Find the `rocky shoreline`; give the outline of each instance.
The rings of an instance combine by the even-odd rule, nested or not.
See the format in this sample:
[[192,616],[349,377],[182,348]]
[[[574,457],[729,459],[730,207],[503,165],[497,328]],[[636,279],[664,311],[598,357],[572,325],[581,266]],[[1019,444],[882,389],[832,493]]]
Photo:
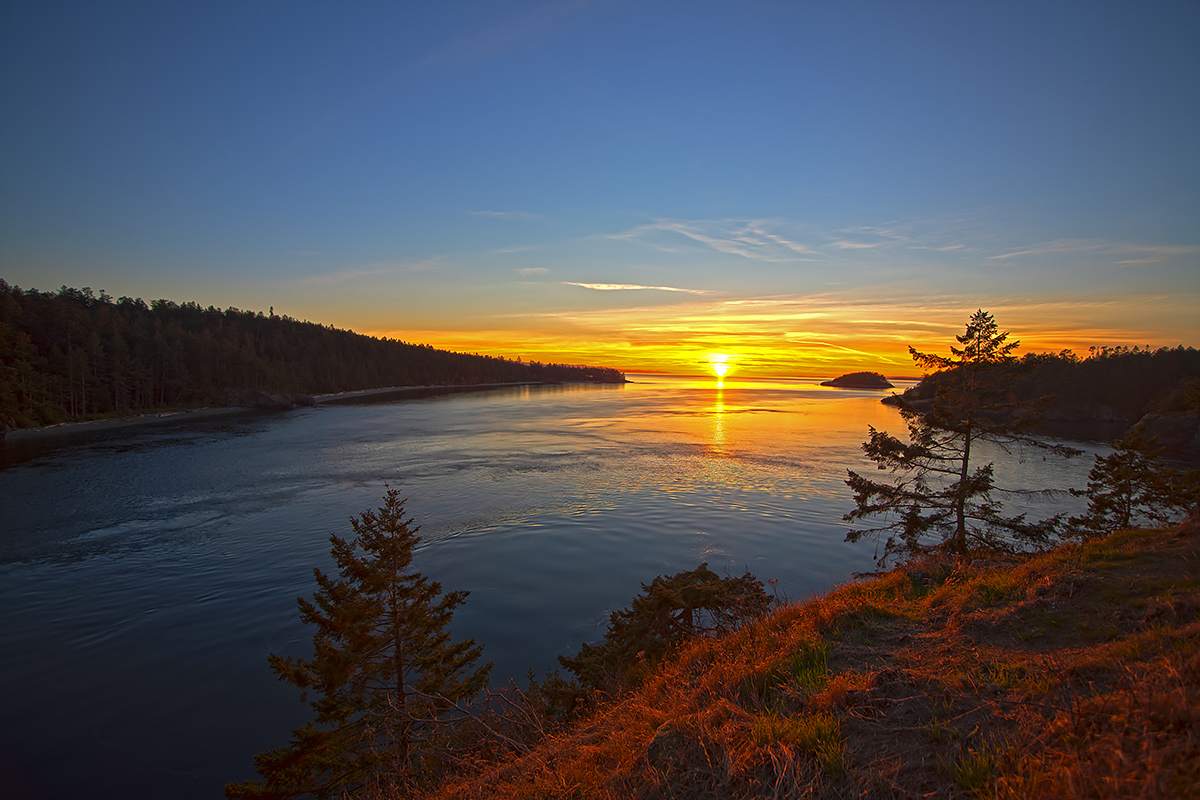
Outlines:
[[408,397],[413,398],[518,386],[547,385],[540,382],[519,382],[517,383],[386,387],[329,394],[309,395],[298,393],[272,393],[245,390],[233,393],[228,406],[206,407],[134,414],[104,419],[61,423],[33,428],[9,428],[0,421],[0,442],[23,442],[81,433],[87,433],[160,423],[204,419],[263,411],[282,411],[328,404],[349,403],[371,398],[383,399]]
[[10,429],[6,431],[0,430],[0,443],[33,441],[67,435],[102,431],[174,421],[206,419],[246,413],[252,409],[237,407],[204,407],[202,408],[129,415],[120,417],[74,422],[61,423],[33,428]]
[[[1200,462],[1200,412],[1192,411],[1166,412],[1150,412],[1138,415],[1125,413],[1109,405],[1094,402],[1073,405],[1062,403],[1053,404],[1043,415],[1039,430],[1044,435],[1078,440],[1110,442],[1121,438],[1136,426],[1141,426],[1148,438],[1156,438],[1165,458],[1187,462]],[[920,385],[900,394],[893,394],[880,400],[883,404],[898,407],[904,403],[919,411],[923,411],[931,405],[933,399],[920,397]]]

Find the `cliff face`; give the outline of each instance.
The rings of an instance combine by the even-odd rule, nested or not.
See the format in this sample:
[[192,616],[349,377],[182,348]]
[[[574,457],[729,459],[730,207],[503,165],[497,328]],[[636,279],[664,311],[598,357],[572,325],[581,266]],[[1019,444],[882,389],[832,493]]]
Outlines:
[[1167,414],[1151,413],[1144,416],[1137,424],[1142,425],[1148,436],[1157,439],[1158,444],[1164,448],[1164,454],[1170,457],[1185,459],[1192,461],[1200,461],[1200,412]]

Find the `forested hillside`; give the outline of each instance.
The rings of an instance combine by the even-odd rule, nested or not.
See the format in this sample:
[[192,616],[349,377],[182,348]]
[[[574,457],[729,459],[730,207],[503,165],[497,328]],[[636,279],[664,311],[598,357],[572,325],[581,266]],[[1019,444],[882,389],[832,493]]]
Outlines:
[[624,382],[623,375],[615,369],[521,362],[485,356],[454,353],[391,339],[372,337],[275,314],[157,300],[149,304],[139,299],[64,287],[51,293],[20,289],[0,279],[0,426],[25,427],[159,407],[226,404],[237,391],[319,394],[392,386],[455,385],[539,381]]
[[[1121,437],[1132,425],[1142,422],[1148,436],[1156,436],[1171,456],[1192,459],[1200,457],[1200,350],[1180,346],[1172,348],[1093,348],[1085,358],[1068,351],[1056,354],[1026,354],[1015,367],[1012,391],[1021,403],[1045,399],[1041,411],[1044,432],[1081,438],[1111,439]],[[956,379],[952,370],[927,376],[921,383],[904,393],[904,398],[920,408],[923,401],[929,401],[943,382]]]
[[[1184,390],[1189,379],[1200,379],[1200,351],[1190,347],[1179,346],[1173,348],[1103,347],[1093,348],[1087,357],[1080,357],[1070,351],[1059,353],[1029,353],[1022,358],[1014,384],[1014,390],[1022,402],[1052,395],[1047,414],[1050,418],[1088,418],[1100,421],[1109,420],[1136,421],[1149,412],[1181,411],[1189,407]],[[931,397],[939,380],[948,377],[945,373],[929,377],[911,391],[915,398]]]

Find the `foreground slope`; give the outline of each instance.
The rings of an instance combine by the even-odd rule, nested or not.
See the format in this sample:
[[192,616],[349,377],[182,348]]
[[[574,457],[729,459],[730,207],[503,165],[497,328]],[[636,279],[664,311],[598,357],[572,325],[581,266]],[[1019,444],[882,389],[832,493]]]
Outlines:
[[783,607],[761,622],[720,639],[694,642],[638,689],[599,707],[581,723],[441,791],[440,798],[548,798],[969,797],[1193,797],[1200,781],[1200,522],[1194,519],[1175,530],[1119,532],[1105,539],[1039,554],[981,559],[969,564],[933,560],[893,570],[875,579],[851,583],[811,602]]

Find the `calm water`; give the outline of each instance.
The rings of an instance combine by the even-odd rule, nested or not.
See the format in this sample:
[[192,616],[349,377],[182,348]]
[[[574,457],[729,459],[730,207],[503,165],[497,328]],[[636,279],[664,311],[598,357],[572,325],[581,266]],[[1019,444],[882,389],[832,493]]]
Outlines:
[[[0,447],[0,782],[9,797],[220,797],[225,781],[253,777],[252,755],[282,744],[307,715],[291,687],[277,683],[265,663],[268,652],[306,654],[311,635],[297,620],[295,597],[312,594],[312,567],[329,568],[327,535],[348,532],[347,517],[379,503],[386,485],[401,489],[425,539],[415,568],[472,595],[455,619],[454,633],[481,641],[500,681],[554,665],[556,657],[600,636],[609,610],[626,606],[644,581],[706,562],[714,569],[778,579],[779,592],[801,599],[873,566],[871,545],[845,545],[841,516],[853,506],[844,471],[865,466],[859,448],[869,424],[900,433],[899,415],[879,403],[880,393],[827,389],[805,381],[764,383],[637,377],[631,385],[516,388],[401,402],[344,406],[128,429],[35,445],[12,442]],[[1001,473],[1030,488],[1082,486],[1092,458],[1042,461],[1040,452],[1003,456]]]

